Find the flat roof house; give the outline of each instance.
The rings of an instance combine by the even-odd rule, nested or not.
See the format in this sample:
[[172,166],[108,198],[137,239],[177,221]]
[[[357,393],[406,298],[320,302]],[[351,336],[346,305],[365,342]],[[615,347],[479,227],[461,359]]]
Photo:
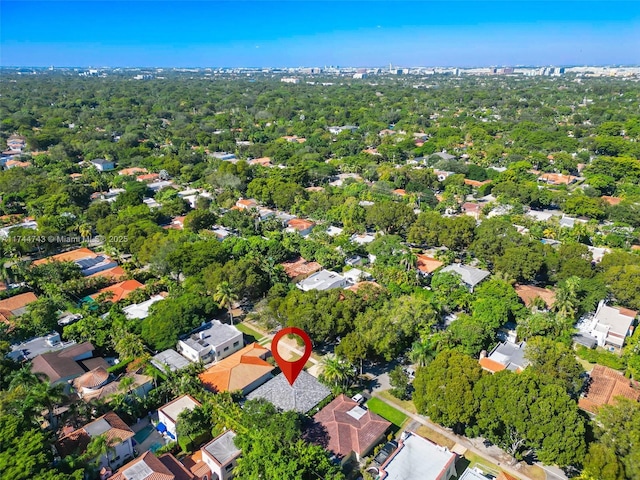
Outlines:
[[192,334],[188,337],[178,341],[177,350],[188,359],[193,362],[197,362],[208,363],[218,361],[229,356],[239,350],[243,347],[243,334],[234,326],[221,323],[219,320],[212,320],[207,327]]
[[450,451],[445,447],[436,444],[407,430],[402,435],[397,449],[385,462],[379,469],[379,480],[404,480],[408,479],[433,480],[448,480],[452,477],[456,477],[455,463],[457,458],[456,454]]
[[624,345],[626,338],[632,334],[634,325],[638,312],[630,309],[619,307],[611,307],[606,305],[603,299],[599,304],[594,317],[594,322],[590,334],[595,337],[599,346],[604,347],[610,347],[612,350],[619,351]]
[[265,360],[271,355],[270,350],[253,342],[241,350],[220,361],[198,376],[205,387],[215,392],[234,391],[241,391],[246,395],[272,378],[271,372],[276,368]]
[[212,473],[212,479],[224,480],[228,480],[233,477],[233,470],[237,464],[237,460],[241,455],[241,450],[235,445],[234,440],[237,434],[233,431],[229,430],[218,436],[209,443],[202,447],[202,459],[207,465]]
[[442,268],[441,272],[448,272],[457,274],[468,289],[472,292],[477,285],[487,278],[490,274],[490,272],[473,267],[455,263]]
[[[385,438],[385,434],[391,425],[390,422],[362,407],[355,401],[345,395],[341,394],[316,414],[313,418],[316,424],[311,434],[312,440],[326,442],[326,449],[332,452],[344,464],[355,455],[358,461],[369,453],[373,448]],[[316,431],[319,438],[313,438]]]
[[159,353],[152,357],[151,362],[158,369],[163,372],[167,369],[172,372],[180,370],[188,366],[190,363],[185,357],[181,355],[173,349],[168,349]]
[[328,270],[322,270],[313,274],[296,284],[297,287],[304,291],[316,290],[321,291],[339,288],[343,288],[347,286],[347,280],[339,274]]
[[173,440],[177,440],[178,437],[176,427],[180,413],[186,410],[192,410],[196,407],[202,406],[199,402],[189,395],[183,395],[164,405],[158,409],[158,423],[155,428],[160,432],[165,434]]
[[95,159],[90,161],[90,162],[98,171],[103,172],[110,171],[115,169],[115,162],[111,161],[112,160],[100,159]]
[[128,319],[142,319],[146,318],[149,314],[149,310],[150,306],[159,301],[164,300],[165,296],[159,294],[153,296],[147,300],[143,302],[136,304],[131,304],[123,308],[123,312]]

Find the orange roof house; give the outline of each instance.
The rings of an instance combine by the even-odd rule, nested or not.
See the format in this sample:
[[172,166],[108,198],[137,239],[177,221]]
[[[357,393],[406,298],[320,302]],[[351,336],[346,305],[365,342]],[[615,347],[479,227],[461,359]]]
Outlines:
[[417,257],[417,268],[422,274],[427,275],[431,274],[436,270],[444,265],[444,263],[439,261],[432,257],[420,253]]
[[76,452],[84,452],[89,443],[94,436],[100,435],[104,435],[110,446],[114,446],[126,442],[134,436],[134,433],[128,425],[114,412],[109,412],[80,428],[60,438],[56,444],[56,449],[61,456],[66,456]]
[[289,229],[295,230],[301,234],[309,234],[315,225],[315,223],[311,221],[304,219],[295,218],[288,221],[288,225]]
[[96,293],[89,296],[94,300],[103,293],[110,292],[114,294],[109,300],[114,303],[120,300],[125,298],[132,292],[140,288],[144,288],[144,285],[136,280],[127,280],[108,287],[104,288],[100,290]]
[[117,266],[112,268],[99,272],[92,274],[88,276],[89,278],[98,277],[104,277],[110,280],[116,281],[120,281],[126,274],[125,270],[121,266]]
[[518,296],[527,307],[531,307],[535,298],[541,298],[545,303],[547,308],[551,308],[555,302],[556,295],[554,291],[547,289],[538,287],[531,285],[516,285],[515,289]]
[[464,182],[465,184],[473,187],[478,187],[491,183],[491,180],[479,181],[464,178]]
[[37,266],[54,261],[63,262],[75,262],[80,260],[97,258],[98,254],[87,248],[79,248],[74,250],[73,250],[34,261],[33,265]]
[[261,158],[253,159],[249,161],[249,165],[259,165],[264,167],[268,167],[272,166],[270,157],[263,157]]
[[122,170],[119,171],[119,175],[125,176],[129,176],[145,174],[148,173],[147,169],[138,167],[132,167],[130,168],[126,168]]
[[155,173],[147,173],[149,174],[145,174],[137,176],[136,179],[137,181],[142,182],[150,183],[159,180],[159,174]]
[[579,399],[578,403],[579,407],[591,413],[597,413],[598,409],[604,405],[615,405],[617,397],[624,397],[636,401],[640,401],[640,384],[627,378],[620,373],[608,367],[596,365],[590,373],[590,383],[588,387],[586,395]]
[[322,266],[316,262],[308,262],[303,257],[299,257],[292,261],[287,261],[280,264],[284,268],[285,272],[290,279],[300,280],[322,269]]
[[31,292],[27,292],[7,298],[3,300],[0,300],[0,321],[11,326],[13,317],[17,317],[21,315],[26,311],[26,307],[31,303],[37,301],[37,296]]
[[622,202],[622,198],[618,197],[608,196],[602,196],[601,198],[610,205],[613,206],[620,204]]
[[166,453],[157,458],[151,451],[146,451],[141,455],[120,468],[113,476],[108,477],[113,480],[193,480],[193,474],[170,453]]
[[402,189],[396,189],[392,191],[392,194],[402,197],[406,196],[407,194],[406,190]]
[[569,185],[575,182],[579,178],[571,175],[566,175],[554,173],[545,173],[540,175],[539,179],[549,184],[556,185]]
[[258,202],[254,199],[242,199],[242,198],[237,201],[235,206],[239,208],[240,209],[248,209],[257,208],[258,204]]
[[241,350],[220,361],[198,376],[206,388],[217,392],[241,390],[245,395],[267,381],[272,377],[271,373],[275,367],[264,360],[270,355],[269,349],[254,343],[245,347]]

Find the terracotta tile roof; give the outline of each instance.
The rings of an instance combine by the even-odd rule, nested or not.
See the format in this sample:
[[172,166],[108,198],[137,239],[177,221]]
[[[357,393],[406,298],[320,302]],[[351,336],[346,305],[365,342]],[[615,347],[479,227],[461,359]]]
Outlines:
[[305,219],[301,219],[296,218],[289,220],[288,225],[288,226],[296,230],[301,231],[305,230],[311,227],[315,226],[315,223],[311,221]]
[[383,287],[377,283],[372,281],[363,281],[355,284],[351,286],[346,288],[346,290],[349,290],[355,293],[356,292],[365,287],[368,286],[375,288],[382,289]]
[[28,292],[20,294],[1,300],[0,301],[0,321],[7,323],[9,323],[11,318],[22,314],[21,310],[31,303],[37,301],[37,296],[31,292]]
[[138,174],[143,174],[148,173],[147,169],[138,167],[132,167],[130,168],[126,168],[119,171],[119,175],[126,175],[126,176]]
[[182,460],[183,465],[198,479],[203,479],[205,475],[209,479],[211,476],[211,471],[206,463],[202,459],[202,451],[198,450],[193,454],[189,456],[184,457]]
[[170,453],[167,453],[159,457],[160,462],[173,474],[175,480],[193,480],[193,474],[181,463]]
[[481,208],[480,204],[469,202],[464,202],[462,206],[462,210],[466,212],[474,212],[472,213],[480,212]]
[[159,179],[159,174],[155,173],[148,173],[150,174],[145,174],[137,176],[135,180],[142,182],[151,182],[155,181]]
[[482,368],[490,372],[495,373],[506,369],[505,365],[502,364],[489,358],[486,357],[479,360],[479,363]]
[[245,347],[239,351],[220,361],[199,375],[199,377],[205,387],[216,392],[243,390],[256,381],[267,374],[273,371],[275,367],[264,360],[270,353],[269,349],[254,343]]
[[78,173],[71,173],[73,174],[69,174],[69,177],[74,180],[82,177],[82,174]]
[[113,296],[109,300],[114,303],[122,299],[127,297],[133,291],[140,288],[144,288],[144,285],[136,280],[127,280],[99,290],[97,293],[89,296],[94,300],[100,295],[106,292],[113,292]]
[[540,175],[539,179],[552,184],[559,185],[563,184],[568,185],[574,182],[578,178],[574,176],[554,173],[545,173]]
[[119,266],[117,266],[103,271],[97,272],[88,276],[89,278],[94,277],[103,277],[114,280],[119,281],[123,277],[124,277],[126,273],[124,269]]
[[600,365],[596,365],[590,373],[590,383],[586,395],[579,399],[578,405],[583,409],[595,414],[601,406],[607,404],[612,405],[616,403],[616,397],[625,397],[636,401],[640,401],[640,384],[627,378],[618,372],[610,368]]
[[[343,394],[341,394],[313,417],[318,426],[325,429],[328,442],[326,448],[341,457],[347,457],[353,452],[362,455],[372,448],[392,424],[367,409],[363,413],[353,409],[361,408],[357,403]],[[322,440],[321,436],[316,440]]]
[[[125,441],[134,436],[134,433],[128,425],[114,412],[109,412],[68,435],[61,437],[56,444],[56,448],[61,456],[65,456],[75,452],[83,452],[93,436],[101,435],[105,436],[110,445],[116,445]],[[101,433],[93,435],[91,432],[101,431]]]
[[240,199],[236,202],[236,206],[243,209],[248,209],[252,208],[257,207],[257,201],[253,199]]
[[525,304],[529,308],[532,304],[534,299],[538,297],[543,300],[549,309],[554,304],[556,295],[555,292],[549,289],[542,288],[531,285],[516,285],[515,290],[518,296]]
[[618,197],[608,196],[602,196],[601,198],[610,205],[614,206],[617,205],[622,202],[622,198]]
[[281,263],[288,277],[293,279],[298,277],[310,275],[322,269],[322,267],[319,263],[315,262],[310,262],[306,261],[303,257],[299,257],[295,260]]
[[82,388],[95,388],[101,385],[106,382],[109,377],[109,374],[104,367],[98,367],[75,379],[73,383],[74,387],[78,390]]
[[432,257],[420,253],[417,257],[417,269],[424,273],[430,274],[445,264],[439,261]]
[[406,196],[407,194],[406,190],[402,189],[396,189],[391,192],[395,195],[402,196]]
[[254,159],[248,162],[251,165],[256,165],[269,166],[271,165],[271,161],[270,157],[264,157],[260,158]]
[[41,265],[50,262],[54,261],[63,262],[73,262],[84,259],[89,258],[95,258],[99,255],[87,248],[82,247],[84,248],[80,248],[34,261],[32,265]]
[[18,167],[23,168],[30,167],[31,163],[27,161],[24,162],[16,160],[8,160],[5,165],[7,168],[12,167]]
[[491,180],[479,181],[468,179],[465,178],[464,181],[465,184],[471,186],[475,187],[479,187],[486,184],[491,183]]
[[[148,451],[137,458],[128,463],[119,469],[114,475],[110,477],[110,480],[133,480],[134,477],[137,480],[177,480],[173,472],[158,458],[151,452]],[[139,476],[133,477],[127,474],[129,469],[140,463],[144,464],[147,467],[143,469],[150,473],[144,477]],[[138,469],[143,470],[139,466]]]

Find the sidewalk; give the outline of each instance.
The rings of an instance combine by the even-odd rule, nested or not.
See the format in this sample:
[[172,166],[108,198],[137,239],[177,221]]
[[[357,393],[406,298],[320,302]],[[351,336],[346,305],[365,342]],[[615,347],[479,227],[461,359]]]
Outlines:
[[452,441],[462,446],[491,463],[497,465],[507,473],[515,476],[523,480],[535,480],[527,475],[518,469],[512,467],[475,447],[469,439],[457,435],[432,422],[425,417],[412,413],[400,406],[380,396],[377,392],[373,392],[372,396],[384,402],[403,413],[415,421],[429,428],[446,437]]

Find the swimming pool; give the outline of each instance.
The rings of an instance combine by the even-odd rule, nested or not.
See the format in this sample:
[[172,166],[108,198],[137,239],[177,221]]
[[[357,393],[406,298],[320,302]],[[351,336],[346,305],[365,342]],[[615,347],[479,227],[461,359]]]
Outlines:
[[148,425],[136,433],[133,437],[136,443],[136,444],[140,444],[145,441],[154,429],[153,425]]

